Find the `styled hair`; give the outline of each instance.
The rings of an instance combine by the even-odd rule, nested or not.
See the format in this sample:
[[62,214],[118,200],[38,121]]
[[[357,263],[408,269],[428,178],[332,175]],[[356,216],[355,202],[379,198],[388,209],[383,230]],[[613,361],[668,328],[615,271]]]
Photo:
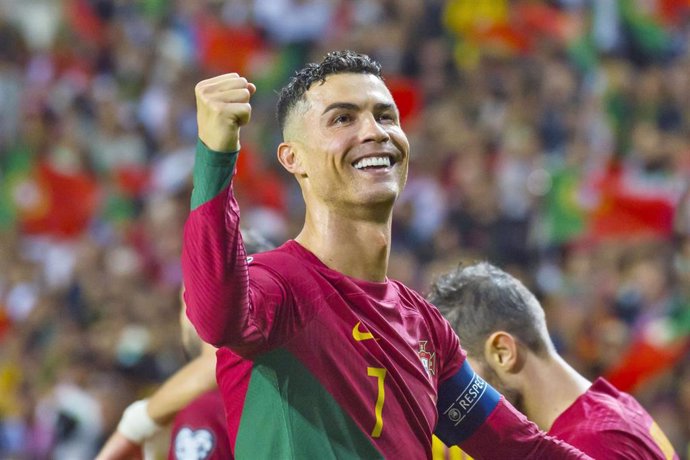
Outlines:
[[471,355],[482,356],[486,339],[494,332],[501,330],[510,333],[537,355],[541,355],[553,346],[548,334],[544,311],[535,296],[518,280],[509,274],[487,262],[482,262],[464,267],[459,267],[439,277],[432,285],[428,300],[437,307],[446,318],[459,336],[462,345]]
[[277,104],[277,116],[280,129],[284,130],[286,121],[289,114],[315,82],[324,82],[327,76],[342,73],[351,73],[370,74],[382,79],[381,72],[381,65],[367,55],[348,50],[329,52],[320,63],[309,63],[295,73],[286,86],[281,89]]

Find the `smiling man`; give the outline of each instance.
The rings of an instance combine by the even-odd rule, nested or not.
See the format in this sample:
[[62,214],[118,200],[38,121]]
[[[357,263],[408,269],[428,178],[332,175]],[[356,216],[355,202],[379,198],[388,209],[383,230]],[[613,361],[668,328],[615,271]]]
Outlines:
[[[307,64],[280,93],[277,116],[285,139],[277,148],[278,161],[298,180],[306,205],[305,223],[295,239],[248,262],[239,230],[239,208],[232,191],[231,180],[240,146],[239,128],[250,120],[254,84],[234,73],[203,81],[196,86],[199,133],[191,212],[186,224],[182,259],[188,316],[202,339],[218,347],[217,375],[226,410],[230,442],[236,458],[430,458],[433,431],[448,444],[459,444],[475,458],[588,458],[569,446],[544,435],[471,370],[454,332],[438,311],[415,292],[386,276],[390,252],[392,209],[406,182],[410,146],[400,124],[396,105],[380,74],[380,65],[364,55],[347,51],[329,53],[320,64]],[[234,377],[250,372],[249,380]]]

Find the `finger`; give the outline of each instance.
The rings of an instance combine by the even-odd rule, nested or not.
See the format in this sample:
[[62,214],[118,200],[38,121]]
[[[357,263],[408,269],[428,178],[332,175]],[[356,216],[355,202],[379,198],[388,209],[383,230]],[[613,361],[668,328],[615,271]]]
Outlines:
[[229,91],[235,89],[247,89],[249,84],[246,78],[230,78],[226,80],[220,80],[212,83],[204,82],[196,86],[196,92],[200,94],[213,94],[218,92]]
[[247,89],[248,88],[251,95],[253,95],[256,91],[256,86],[252,83],[248,83]]
[[236,103],[234,102],[243,103],[250,101],[251,94],[250,90],[246,88],[237,89],[227,90],[220,92],[213,93],[206,96],[206,99],[211,102]]
[[225,110],[221,111],[225,114],[233,115],[238,115],[238,116],[246,114],[251,114],[252,109],[251,104],[247,103],[232,102],[230,103],[223,103],[222,107]]
[[221,81],[232,78],[238,78],[240,74],[236,73],[228,73],[226,74],[222,74],[202,81],[201,83],[214,83],[220,81]]
[[247,103],[228,103],[224,104],[222,113],[227,117],[229,121],[236,121],[241,126],[247,123],[251,116],[252,109],[251,104]]

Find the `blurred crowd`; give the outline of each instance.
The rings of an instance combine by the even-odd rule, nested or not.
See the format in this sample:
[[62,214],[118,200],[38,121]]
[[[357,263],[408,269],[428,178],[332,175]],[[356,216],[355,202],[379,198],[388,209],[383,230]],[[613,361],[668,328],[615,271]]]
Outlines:
[[184,362],[177,321],[182,228],[188,209],[196,132],[194,86],[201,78],[236,71],[257,84],[251,124],[244,129],[236,185],[244,223],[279,244],[297,233],[304,210],[296,183],[273,160],[280,137],[274,115],[276,92],[297,68],[333,49],[351,48],[381,61],[413,148],[408,185],[396,208],[390,274],[423,292],[443,269],[486,258],[522,279],[542,300],[556,345],[565,358],[590,379],[603,374],[620,388],[632,392],[652,414],[684,459],[690,453],[690,2],[683,0],[104,0],[3,0],[0,4],[0,459],[89,459],[114,428],[126,403],[144,396]]

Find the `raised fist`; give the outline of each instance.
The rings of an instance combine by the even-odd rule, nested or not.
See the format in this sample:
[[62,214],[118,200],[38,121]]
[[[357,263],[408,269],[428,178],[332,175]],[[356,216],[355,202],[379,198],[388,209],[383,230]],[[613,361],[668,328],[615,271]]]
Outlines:
[[240,146],[239,137],[239,129],[249,121],[251,114],[250,96],[256,91],[256,86],[236,73],[229,73],[199,82],[195,88],[198,129],[199,137],[210,149],[220,152],[231,152],[239,150]]

